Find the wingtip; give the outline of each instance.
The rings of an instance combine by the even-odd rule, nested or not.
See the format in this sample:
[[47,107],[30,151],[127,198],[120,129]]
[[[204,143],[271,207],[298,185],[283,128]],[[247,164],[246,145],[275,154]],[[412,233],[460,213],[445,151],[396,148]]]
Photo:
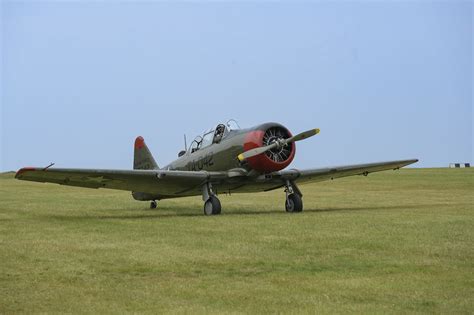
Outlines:
[[315,130],[314,128],[315,134],[319,134],[320,133],[320,129],[319,128],[315,128]]
[[37,169],[34,167],[24,167],[20,169],[16,172],[15,177],[16,178],[20,178],[24,173],[32,171],[34,171]]
[[417,163],[419,160],[420,159],[411,159],[403,161],[405,162],[405,166],[406,166]]

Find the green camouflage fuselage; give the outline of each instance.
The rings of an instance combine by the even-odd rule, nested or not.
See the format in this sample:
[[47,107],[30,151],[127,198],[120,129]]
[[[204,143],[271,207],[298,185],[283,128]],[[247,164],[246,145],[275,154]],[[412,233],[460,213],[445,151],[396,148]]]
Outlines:
[[203,170],[210,171],[219,171],[228,170],[241,167],[237,157],[243,151],[244,139],[248,130],[232,130],[219,143],[215,143],[194,152],[188,151],[182,156],[165,167],[164,169],[174,170],[195,171],[199,171]]
[[[266,123],[251,128],[234,130],[229,131],[225,134],[220,142],[211,144],[194,152],[188,148],[185,154],[163,168],[169,170],[196,171],[227,171],[239,168],[250,172],[252,168],[248,163],[244,162],[243,163],[238,160],[238,155],[245,151],[247,146],[250,145],[254,147],[260,145],[256,143],[248,143],[256,140],[249,140],[249,135],[260,131],[262,134],[270,128],[286,128],[280,124],[276,123]],[[258,170],[254,170],[256,174],[265,173]]]

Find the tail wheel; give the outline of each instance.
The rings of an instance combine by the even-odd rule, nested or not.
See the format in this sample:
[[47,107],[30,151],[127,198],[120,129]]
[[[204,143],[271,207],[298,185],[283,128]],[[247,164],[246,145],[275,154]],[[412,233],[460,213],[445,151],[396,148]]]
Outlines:
[[217,215],[221,213],[221,204],[219,200],[216,196],[212,195],[211,195],[204,205],[204,214],[207,215]]
[[294,193],[287,196],[285,207],[286,205],[286,211],[289,212],[301,212],[303,209],[303,205],[302,198],[297,194]]
[[154,200],[150,202],[150,209],[154,209],[157,208],[157,202]]

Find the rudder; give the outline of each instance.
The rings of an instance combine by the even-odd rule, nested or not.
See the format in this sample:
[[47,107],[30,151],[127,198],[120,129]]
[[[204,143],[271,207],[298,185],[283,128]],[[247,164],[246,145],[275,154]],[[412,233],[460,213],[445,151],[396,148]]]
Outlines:
[[136,169],[148,170],[155,169],[159,169],[157,164],[150,151],[146,145],[143,137],[140,136],[135,139],[134,150],[134,164],[133,168]]

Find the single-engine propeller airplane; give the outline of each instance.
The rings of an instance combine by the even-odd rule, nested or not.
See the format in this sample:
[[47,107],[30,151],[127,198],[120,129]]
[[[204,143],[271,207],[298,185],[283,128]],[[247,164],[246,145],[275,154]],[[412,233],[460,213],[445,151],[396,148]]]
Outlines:
[[309,138],[319,133],[319,129],[311,129],[293,136],[287,128],[278,123],[266,123],[247,129],[241,129],[234,119],[224,124],[219,124],[213,129],[194,139],[189,147],[178,153],[178,159],[160,169],[141,136],[136,138],[134,146],[134,170],[47,168],[25,167],[16,172],[16,179],[92,188],[105,188],[131,191],[134,199],[142,201],[151,201],[150,208],[156,208],[158,200],[181,197],[201,195],[204,202],[204,215],[216,215],[221,213],[221,204],[217,197],[218,193],[260,192],[283,188],[286,195],[285,207],[287,212],[301,212],[303,208],[302,193],[296,183],[317,182],[342,177],[356,175],[366,175],[373,172],[400,168],[419,161],[414,159],[303,170],[292,169],[284,170],[293,160],[296,152],[295,142]]

